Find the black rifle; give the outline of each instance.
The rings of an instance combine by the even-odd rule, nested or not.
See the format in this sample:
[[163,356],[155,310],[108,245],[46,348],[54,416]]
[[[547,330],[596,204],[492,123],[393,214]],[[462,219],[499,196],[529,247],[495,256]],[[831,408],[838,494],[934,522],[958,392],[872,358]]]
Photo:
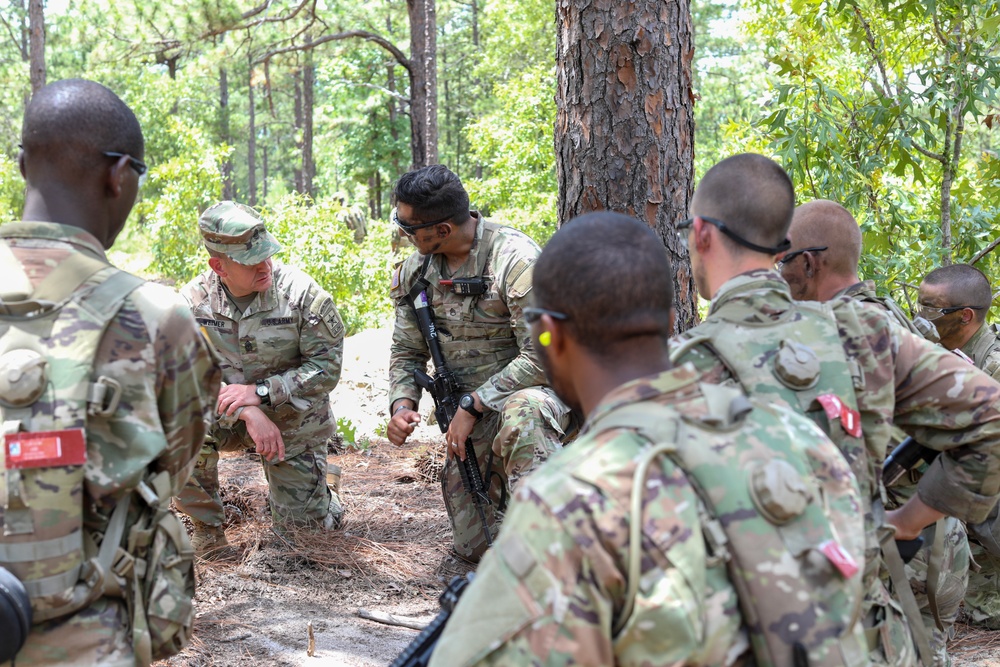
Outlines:
[[[444,359],[439,340],[433,314],[425,290],[420,290],[411,301],[421,333],[427,343],[435,368],[433,379],[420,369],[413,371],[416,384],[431,395],[435,404],[435,415],[442,433],[446,433],[458,409],[458,402],[462,393],[454,376]],[[471,496],[481,521],[487,545],[491,547],[493,542],[484,506],[493,504],[482,477],[471,438],[467,438],[465,444],[466,459],[457,461],[458,470],[466,492]]]
[[438,614],[403,651],[389,667],[426,667],[430,662],[431,656],[449,618],[466,587],[474,577],[474,573],[469,573],[464,577],[454,577],[439,598],[441,610]]
[[922,462],[931,463],[939,452],[919,444],[911,437],[906,437],[889,455],[883,463],[882,472],[883,483],[887,487],[895,483],[907,472],[916,467]]
[[[911,437],[907,437],[893,450],[883,463],[882,472],[883,484],[887,487],[892,485],[910,470],[915,468],[922,462],[932,462],[939,452],[919,444]],[[912,540],[896,540],[896,544],[903,562],[907,563],[918,553],[924,542],[923,537],[918,537]]]

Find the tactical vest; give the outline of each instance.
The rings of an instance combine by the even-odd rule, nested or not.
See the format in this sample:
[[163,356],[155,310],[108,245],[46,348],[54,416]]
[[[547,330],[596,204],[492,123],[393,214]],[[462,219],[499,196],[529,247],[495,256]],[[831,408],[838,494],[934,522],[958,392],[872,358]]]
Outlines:
[[[126,598],[132,615],[133,645],[139,664],[148,664],[156,654],[178,649],[187,640],[189,629],[177,630],[174,616],[193,595],[192,553],[183,526],[169,510],[170,480],[168,472],[149,475],[118,501],[102,534],[84,528],[84,469],[87,458],[87,423],[90,418],[110,418],[118,410],[122,383],[109,376],[94,377],[94,363],[104,332],[129,295],[145,281],[81,253],[70,255],[33,290],[8,245],[0,242],[0,265],[8,282],[0,290],[0,415],[5,443],[0,448],[0,562],[22,581],[30,597],[35,623],[71,615],[103,596]],[[155,603],[169,607],[165,615],[147,608],[146,600],[159,596]],[[97,284],[81,289],[88,280]],[[131,527],[126,535],[131,510]]]
[[[631,429],[641,441],[630,501],[628,568],[626,601],[613,629],[616,636],[630,624],[638,589],[656,586],[657,571],[641,574],[642,542],[660,544],[656,535],[642,536],[644,495],[657,493],[647,482],[648,471],[660,455],[669,457],[685,473],[700,501],[699,513],[709,566],[724,563],[737,596],[756,662],[760,667],[781,666],[841,667],[868,664],[866,640],[859,620],[864,593],[859,564],[863,557],[864,539],[858,534],[857,495],[835,449],[817,447],[823,436],[793,413],[755,406],[737,389],[700,384],[710,412],[702,418],[688,418],[669,406],[646,402],[613,410],[590,426],[593,435],[612,429]],[[582,465],[573,475],[599,486],[601,470]],[[644,609],[642,623],[655,628],[655,609]],[[796,440],[788,436],[791,427],[796,427]]]
[[1000,338],[1000,330],[996,324],[987,325],[987,329],[980,338],[972,352],[971,357],[976,367],[992,377],[995,377],[1000,369],[1000,353],[997,354],[990,358],[990,353],[997,345]]
[[[488,304],[486,309],[477,307],[490,294],[459,296],[437,283],[436,269],[432,271],[433,279],[429,280],[426,276],[436,255],[426,255],[411,284],[392,295],[400,297],[413,289],[413,285],[423,283],[426,287],[428,297],[435,312],[436,324],[440,333],[447,334],[440,337],[442,353],[464,389],[471,390],[481,385],[520,353],[514,332],[510,325],[510,314],[502,303]],[[488,221],[483,221],[483,232],[475,251],[474,277],[490,281],[495,279],[488,274],[488,266],[494,243],[494,238],[502,226]],[[531,267],[524,266],[519,274],[509,276],[513,284],[522,286],[525,291],[530,287]],[[494,308],[501,310],[494,316],[487,316],[483,311]]]

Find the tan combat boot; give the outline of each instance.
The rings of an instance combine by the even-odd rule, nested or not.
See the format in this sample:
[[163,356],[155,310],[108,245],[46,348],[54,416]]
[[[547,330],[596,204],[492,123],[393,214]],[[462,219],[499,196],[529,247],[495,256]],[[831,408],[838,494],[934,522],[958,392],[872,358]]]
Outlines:
[[197,557],[207,560],[229,560],[234,558],[236,553],[229,543],[222,526],[211,526],[197,520],[192,520],[194,531],[191,537],[191,543]]

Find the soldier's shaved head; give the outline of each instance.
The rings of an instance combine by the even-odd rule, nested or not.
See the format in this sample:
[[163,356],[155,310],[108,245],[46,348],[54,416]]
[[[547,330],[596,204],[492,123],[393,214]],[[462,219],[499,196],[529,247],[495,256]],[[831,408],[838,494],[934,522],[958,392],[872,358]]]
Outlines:
[[664,344],[670,333],[673,302],[672,269],[661,240],[644,224],[626,215],[605,211],[582,215],[565,224],[546,245],[535,266],[533,278],[534,299],[537,306],[568,314],[565,325],[577,342],[597,356],[607,357],[636,337],[654,336],[663,338]]
[[828,247],[819,256],[819,262],[835,273],[852,277],[856,276],[860,259],[862,246],[862,235],[857,222],[851,213],[838,203],[827,200],[816,200],[800,206],[795,209],[789,233],[792,244],[791,251],[809,247]]
[[[741,237],[760,246],[775,247],[785,240],[794,209],[795,198],[793,185],[787,173],[773,160],[758,154],[746,153],[730,157],[713,166],[700,181],[692,200],[691,211],[693,215],[709,217],[720,220]],[[740,246],[723,236],[724,242],[732,253],[754,252]]]
[[968,264],[954,264],[936,269],[927,274],[923,280],[921,287],[925,285],[937,288],[938,293],[942,295],[947,302],[943,307],[966,306],[975,308],[975,321],[982,323],[992,303],[992,290],[988,279],[982,271]]
[[144,149],[143,135],[137,117],[111,90],[96,82],[80,79],[68,79],[49,84],[38,91],[32,98],[25,112],[21,140],[29,168],[26,176],[31,180],[33,166],[58,163],[62,179],[71,179],[77,172],[108,163],[108,159],[101,154],[105,151],[120,152],[142,160]]

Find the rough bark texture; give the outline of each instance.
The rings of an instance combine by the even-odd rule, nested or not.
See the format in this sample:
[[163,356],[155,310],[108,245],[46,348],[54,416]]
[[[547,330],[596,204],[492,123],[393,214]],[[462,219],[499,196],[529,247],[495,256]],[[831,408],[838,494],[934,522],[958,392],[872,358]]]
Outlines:
[[[230,126],[229,91],[228,86],[228,74],[225,67],[219,68],[220,137],[225,144],[232,146],[232,140]],[[222,162],[221,169],[222,183],[223,187],[222,196],[224,200],[235,200],[235,189],[233,179],[232,158],[228,157]]]
[[44,0],[30,0],[28,9],[30,38],[29,43],[29,66],[32,95],[46,84],[45,44],[46,36],[44,16]]
[[412,169],[437,163],[438,159],[438,147],[436,49],[436,9],[435,0],[407,0],[410,27],[411,65],[409,69],[411,89],[411,137]]
[[555,133],[560,225],[577,215],[596,210],[615,210],[643,219],[661,237],[675,269],[676,326],[680,332],[697,323],[696,295],[687,251],[679,244],[674,225],[686,218],[693,190],[693,102],[691,76],[693,50],[689,0],[557,0],[557,119]]
[[[302,120],[303,124],[302,141],[302,160],[303,186],[302,193],[314,199],[316,194],[314,189],[315,169],[315,163],[313,155],[313,123],[315,88],[315,69],[313,59],[313,49],[307,49],[304,54],[303,83],[303,99]],[[306,42],[311,43],[311,37],[307,36]]]
[[248,74],[248,150],[247,154],[248,180],[247,204],[251,206],[255,206],[257,202],[256,161],[256,141],[255,110],[253,72],[252,60],[251,61]]

